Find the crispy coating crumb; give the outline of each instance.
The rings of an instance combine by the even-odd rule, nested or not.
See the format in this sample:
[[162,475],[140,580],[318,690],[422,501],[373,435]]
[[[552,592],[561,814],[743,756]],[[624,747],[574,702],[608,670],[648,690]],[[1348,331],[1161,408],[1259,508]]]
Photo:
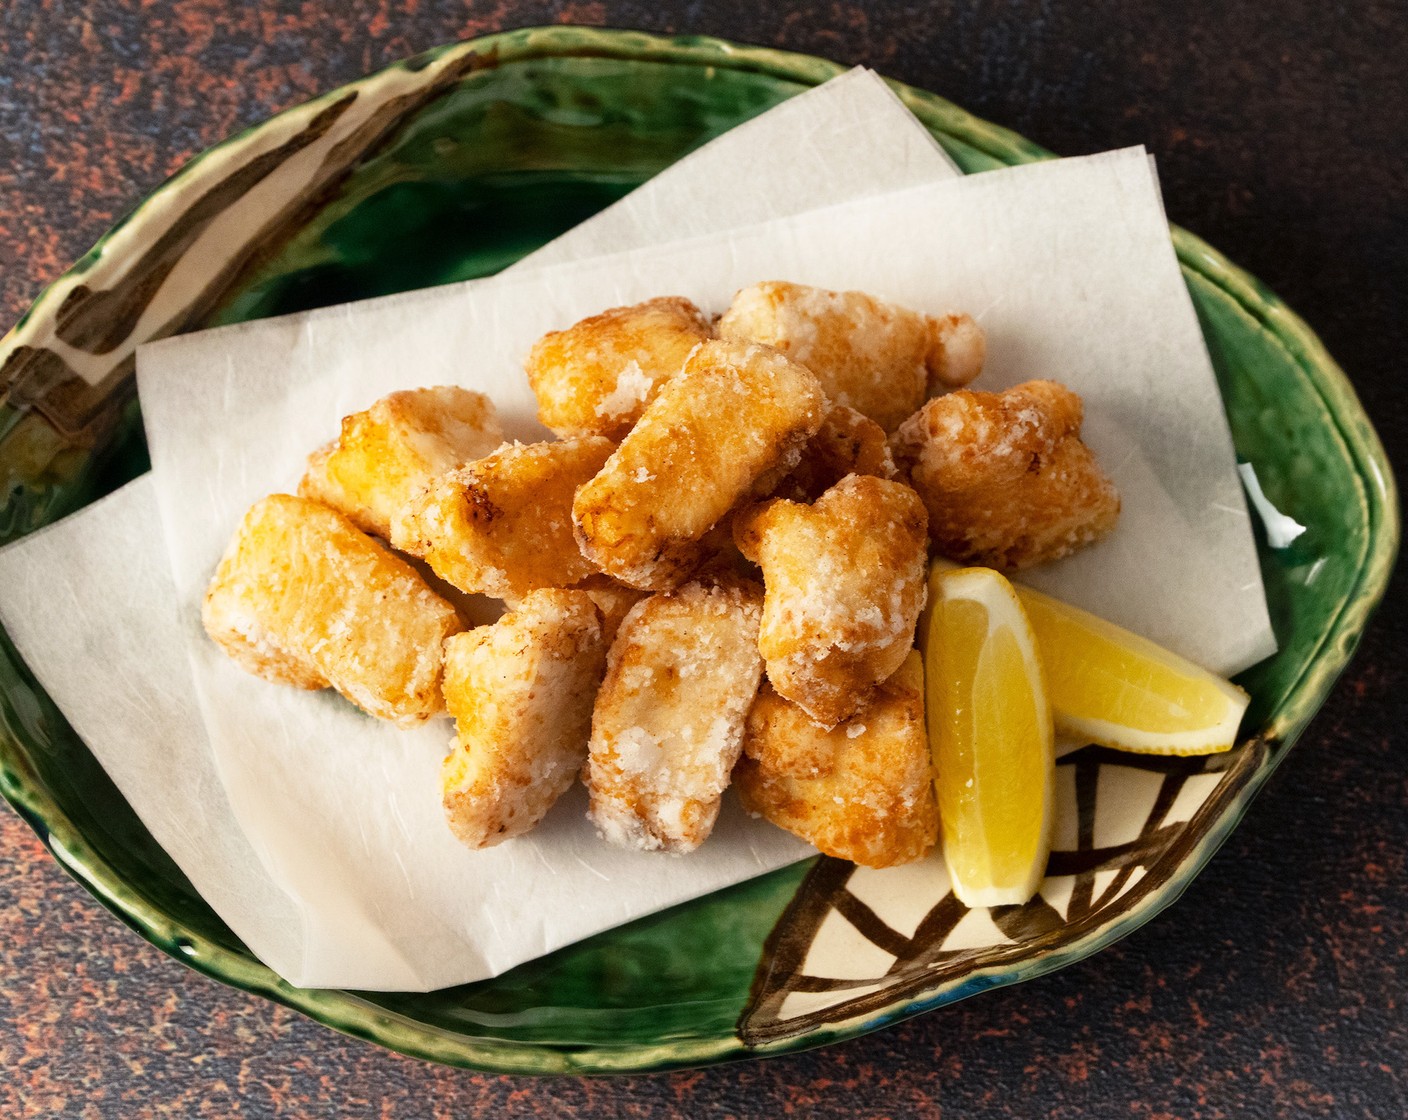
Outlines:
[[305,498],[276,494],[259,501],[249,510],[220,563],[204,599],[202,617],[207,633],[246,670],[266,678],[311,689],[330,685],[368,713],[411,727],[441,711],[442,642],[462,628],[454,608],[432,592],[409,565],[355,527],[344,515]]
[[739,581],[719,584],[693,582],[672,593],[654,595],[637,604],[627,615],[610,650],[605,681],[597,697],[585,781],[591,795],[589,815],[604,839],[628,848],[685,852],[697,848],[712,830],[729,777],[741,751],[745,717],[756,695],[762,664],[756,647],[762,594],[756,586]]
[[968,315],[954,315],[938,319],[884,302],[857,290],[838,292],[780,281],[769,281],[740,290],[716,326],[720,338],[759,341],[779,349],[815,372],[830,400],[853,407],[890,432],[921,405],[930,387],[965,384],[982,369],[982,332]]
[[450,828],[461,842],[474,849],[489,847],[531,830],[571,785],[586,757],[593,701],[604,671],[607,646],[598,612],[587,592],[566,590],[539,590],[532,593],[495,624],[453,636],[445,644],[444,698],[458,732],[442,768],[443,801]]
[[1053,381],[1031,381],[998,394],[962,390],[934,400],[903,424],[892,440],[897,462],[927,506],[931,536],[938,551],[952,560],[1013,571],[1063,557],[1104,536],[1115,526],[1120,508],[1119,494],[1079,435],[1083,413],[1080,396]]
[[364,411],[344,418],[339,438],[311,455],[298,493],[340,511],[364,531],[388,540],[392,516],[417,490],[438,475],[488,453],[504,441],[492,402],[482,393],[444,386],[392,393]]
[[818,726],[801,710],[764,684],[748,716],[744,755],[733,773],[743,807],[809,842],[827,855],[881,869],[919,859],[937,842],[938,816],[924,717],[923,671],[919,653],[911,651],[895,674],[880,685],[871,701],[853,719],[830,730]]
[[928,377],[927,385],[929,396],[964,387],[974,381],[982,371],[986,357],[986,335],[973,318],[965,312],[930,318],[930,343],[926,358]]
[[866,475],[887,479],[895,477],[895,467],[886,434],[880,426],[849,406],[836,404],[829,409],[821,427],[808,443],[796,468],[772,491],[771,496],[809,503],[849,474]]
[[702,561],[701,538],[770,471],[791,471],[803,445],[819,428],[827,406],[819,384],[808,370],[766,346],[718,341],[702,344],[679,375],[666,383],[598,475],[579,490],[572,510],[582,554],[618,581],[642,589],[667,590],[685,581]]
[[662,382],[678,374],[694,347],[712,336],[712,326],[695,305],[681,297],[663,297],[626,307],[614,308],[541,338],[531,351],[524,367],[539,404],[538,415],[542,423],[561,436],[598,434],[620,441],[636,422]]
[[392,521],[392,542],[396,547],[424,559],[441,578],[466,592],[480,592],[503,599],[519,599],[534,589],[571,587],[597,570],[581,555],[574,537],[571,503],[578,488],[598,473],[614,448],[609,439],[590,436],[546,443],[508,445],[464,467],[441,475],[407,503]]
[[851,716],[865,703],[874,685],[894,674],[912,645],[915,627],[925,599],[926,515],[919,497],[903,483],[852,474],[829,490],[811,506],[775,498],[735,518],[735,538],[744,555],[761,565],[766,591],[759,644],[773,688],[824,726],[832,726]]

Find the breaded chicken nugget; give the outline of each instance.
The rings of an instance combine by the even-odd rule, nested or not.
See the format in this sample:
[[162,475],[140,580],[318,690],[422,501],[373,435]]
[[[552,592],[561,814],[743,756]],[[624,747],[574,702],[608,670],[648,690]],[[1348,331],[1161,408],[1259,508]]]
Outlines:
[[778,472],[773,484],[796,465],[802,447],[820,426],[827,406],[819,384],[808,370],[766,346],[718,341],[702,344],[678,376],[666,382],[600,473],[578,491],[572,510],[582,554],[615,579],[635,588],[665,590],[679,585],[696,569],[702,557],[700,539],[769,472]]
[[930,534],[938,551],[953,560],[1012,571],[1060,558],[1100,538],[1114,528],[1120,508],[1119,494],[1079,435],[1083,412],[1080,396],[1053,381],[1031,381],[999,393],[962,391],[934,399],[902,425],[892,441],[897,462],[928,507]]
[[417,490],[439,474],[485,455],[501,444],[504,438],[492,403],[483,393],[445,386],[392,393],[364,411],[343,418],[340,437],[312,454],[298,493],[339,510],[363,530],[388,540],[392,516]]
[[866,702],[873,687],[896,671],[912,646],[916,622],[924,603],[927,548],[925,509],[915,492],[903,483],[852,474],[825,493],[811,506],[775,498],[736,516],[734,536],[744,555],[761,565],[766,590],[759,645],[774,689],[828,728],[853,715]]
[[722,795],[741,750],[745,717],[756,695],[762,664],[756,647],[762,596],[757,586],[739,582],[724,584],[691,583],[674,592],[654,595],[635,606],[626,617],[609,652],[606,677],[596,701],[585,781],[591,796],[589,816],[605,839],[622,847],[679,852],[692,851],[709,836],[717,816]]
[[692,302],[681,297],[663,297],[626,307],[615,308],[581,321],[566,330],[549,333],[535,344],[524,366],[538,402],[540,421],[561,436],[596,434],[619,440],[631,429],[662,382],[678,374],[694,347],[713,335],[709,322]]
[[771,345],[814,371],[829,399],[854,408],[890,432],[921,405],[930,387],[965,384],[980,373],[983,355],[982,331],[967,315],[951,315],[938,319],[878,300],[862,291],[839,292],[773,280],[740,290],[716,326],[719,338],[749,340]]
[[445,644],[444,697],[450,713],[456,720],[457,735],[442,768],[443,801],[449,823],[456,837],[472,849],[489,847],[531,830],[573,782],[586,756],[594,699],[604,671],[607,648],[598,611],[584,591],[542,590],[533,592],[495,624],[450,637]]
[[442,642],[462,628],[454,608],[433,593],[413,569],[334,510],[304,498],[276,493],[256,503],[247,513],[219,565],[203,602],[203,621],[208,634],[247,671],[274,680],[314,689],[329,684],[370,714],[411,727],[441,711]]
[[895,467],[886,434],[878,424],[846,405],[834,404],[828,411],[821,427],[808,443],[796,468],[772,491],[771,496],[809,503],[849,474],[866,475],[888,479],[894,477]]
[[508,445],[464,467],[439,476],[413,498],[393,518],[391,540],[396,547],[425,560],[440,577],[460,589],[515,600],[536,589],[570,587],[597,571],[581,554],[574,537],[572,510],[575,491],[599,472],[614,448],[609,439],[590,436],[545,443]]
[[920,859],[937,841],[938,815],[924,717],[924,681],[920,655],[912,650],[894,675],[880,684],[872,700],[853,718],[831,730],[818,727],[804,711],[764,684],[748,716],[744,753],[733,775],[743,807],[809,842],[828,855],[879,869]]

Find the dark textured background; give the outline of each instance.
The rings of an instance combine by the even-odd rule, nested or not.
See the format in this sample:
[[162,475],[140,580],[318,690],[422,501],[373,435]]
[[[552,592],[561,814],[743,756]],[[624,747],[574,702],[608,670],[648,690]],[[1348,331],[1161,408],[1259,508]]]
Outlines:
[[[1408,709],[1401,577],[1329,703],[1239,829],[1176,907],[1116,947],[1061,973],[994,993],[864,1039],[809,1054],[706,1071],[616,1080],[519,1081],[436,1068],[342,1038],[289,1011],[204,980],[145,944],[68,880],[14,814],[0,807],[0,1117],[536,1116],[1173,1117],[1402,1117],[1408,1114]],[[12,1],[0,8],[0,323],[9,323],[119,216],[192,154],[275,111],[431,45],[510,27],[561,21],[713,34],[831,56],[934,90],[1059,152],[1072,155],[1142,141],[1158,156],[1170,218],[1200,234],[1264,280],[1307,318],[1349,373],[1397,463],[1408,462],[1408,405],[1402,392],[1408,303],[1408,9],[1402,0],[1209,5],[1133,0],[892,3],[610,2],[247,4],[214,0],[130,0],[102,3]]]

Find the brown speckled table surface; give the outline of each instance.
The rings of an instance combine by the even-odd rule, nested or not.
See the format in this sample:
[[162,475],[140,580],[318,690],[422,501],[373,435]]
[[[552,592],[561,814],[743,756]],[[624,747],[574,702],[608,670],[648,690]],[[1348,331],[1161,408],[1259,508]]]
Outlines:
[[[543,1116],[1372,1117],[1408,1116],[1408,618],[1400,577],[1330,701],[1227,844],[1174,908],[1112,949],[1069,969],[834,1048],[766,1062],[632,1079],[522,1081],[437,1068],[343,1038],[285,1009],[203,979],[144,943],[65,876],[14,812],[0,807],[0,1117]],[[563,21],[721,35],[859,62],[936,92],[1066,155],[1143,142],[1158,156],[1169,214],[1258,275],[1307,318],[1348,372],[1396,463],[1408,463],[1408,397],[1401,388],[1408,337],[1408,10],[1401,0],[1204,5],[1137,0],[1083,4],[911,2],[557,2],[522,0],[246,4],[216,0],[12,0],[0,7],[0,320],[9,323],[120,215],[192,154],[279,109],[440,42],[516,26]]]

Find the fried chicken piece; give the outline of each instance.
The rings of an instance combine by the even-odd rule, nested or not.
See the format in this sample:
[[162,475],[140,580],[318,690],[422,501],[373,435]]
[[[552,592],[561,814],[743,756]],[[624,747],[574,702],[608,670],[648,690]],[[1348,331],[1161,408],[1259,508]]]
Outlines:
[[680,852],[694,850],[711,833],[731,772],[741,753],[744,722],[757,690],[762,664],[756,647],[762,596],[757,586],[737,581],[717,584],[693,582],[672,593],[656,594],[636,605],[626,617],[608,655],[607,673],[595,705],[585,782],[590,792],[589,816],[605,840],[623,847]]
[[652,593],[623,585],[602,574],[597,574],[582,582],[579,586],[593,601],[601,615],[603,632],[607,646],[611,645],[625,617],[635,605]]
[[525,364],[528,380],[537,398],[539,421],[561,436],[602,435],[619,441],[630,430],[662,383],[680,372],[693,348],[713,335],[709,322],[692,302],[680,297],[661,297],[632,306],[615,308],[581,321],[565,330],[549,333],[535,344]]
[[847,405],[835,404],[828,411],[821,427],[808,443],[796,468],[772,491],[771,496],[810,503],[849,474],[866,475],[887,479],[895,477],[895,467],[885,431],[877,424]]
[[393,520],[391,541],[398,548],[425,560],[440,577],[465,592],[478,592],[515,601],[534,589],[571,587],[597,571],[582,555],[573,536],[572,507],[575,491],[599,472],[614,448],[609,439],[589,436],[553,442],[508,445],[466,466],[439,476],[405,505]]
[[666,382],[599,474],[578,491],[572,512],[583,555],[616,580],[641,589],[668,590],[686,580],[702,560],[701,538],[750,490],[773,471],[773,483],[796,466],[802,448],[820,426],[827,408],[823,392],[811,372],[772,349],[754,344],[715,341],[702,344],[679,375]]
[[460,841],[474,849],[490,847],[531,830],[573,782],[586,757],[593,702],[604,671],[607,647],[599,614],[587,592],[567,590],[536,590],[494,624],[453,636],[445,644],[444,698],[458,732],[442,768],[443,802],[451,830]]
[[1083,408],[1080,396],[1055,381],[1031,381],[999,393],[962,391],[934,399],[902,425],[892,440],[897,461],[928,508],[930,533],[937,551],[952,560],[1013,571],[1063,557],[1102,537],[1114,527],[1121,507],[1118,493],[1080,437]]
[[775,498],[736,516],[734,537],[745,556],[761,565],[766,590],[759,644],[773,688],[828,728],[853,715],[866,702],[874,685],[894,674],[912,645],[916,623],[925,598],[926,515],[919,497],[903,483],[854,474],[841,481],[810,506]]
[[742,758],[733,774],[743,807],[814,845],[824,854],[880,869],[919,859],[937,842],[938,816],[924,716],[924,681],[920,655],[912,650],[895,674],[880,684],[872,700],[849,721],[829,730],[817,726],[804,711],[764,684],[749,714]]
[[268,679],[305,688],[333,687],[366,712],[402,726],[414,726],[441,711],[442,642],[463,627],[454,608],[431,591],[411,567],[334,510],[305,498],[276,494],[258,501],[247,513],[219,565],[203,602],[202,618],[207,633],[245,670]]
[[921,405],[929,391],[968,383],[980,372],[984,355],[983,332],[967,314],[936,318],[883,302],[859,291],[838,292],[780,281],[769,281],[740,290],[715,327],[720,338],[757,341],[775,347],[814,371],[830,401],[853,407],[890,432]]
[[311,454],[298,494],[339,510],[364,531],[389,540],[393,515],[419,489],[440,474],[489,453],[505,439],[491,401],[484,394],[460,388],[443,386],[392,393],[366,410],[343,418],[339,439]]
[[[572,589],[587,594],[600,613],[605,644],[609,648],[625,617],[636,603],[649,596],[651,592],[630,588],[601,573],[594,573],[575,585]],[[510,596],[505,602],[508,609],[515,609],[523,600]]]

